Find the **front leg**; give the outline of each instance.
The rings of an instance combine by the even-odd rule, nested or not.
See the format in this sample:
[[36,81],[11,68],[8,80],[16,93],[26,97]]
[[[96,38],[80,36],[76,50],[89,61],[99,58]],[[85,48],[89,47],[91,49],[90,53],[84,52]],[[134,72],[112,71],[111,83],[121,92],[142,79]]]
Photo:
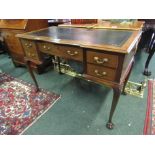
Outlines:
[[35,77],[31,66],[31,62],[27,60],[26,63],[28,70],[35,84],[36,88],[36,92],[40,91],[39,90],[39,87],[37,81]]
[[114,124],[112,122],[112,118],[117,105],[121,92],[121,89],[119,88],[113,88],[113,98],[111,108],[109,117],[109,121],[107,122],[106,127],[109,129],[113,129]]

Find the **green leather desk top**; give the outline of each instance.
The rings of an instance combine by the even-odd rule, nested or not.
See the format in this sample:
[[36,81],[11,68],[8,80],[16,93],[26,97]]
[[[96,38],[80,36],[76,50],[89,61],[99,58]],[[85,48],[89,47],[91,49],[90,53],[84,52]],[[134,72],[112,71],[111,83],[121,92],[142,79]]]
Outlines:
[[53,27],[49,27],[49,28],[33,32],[27,33],[29,35],[36,37],[48,37],[53,39],[64,40],[68,40],[81,41],[87,43],[98,44],[102,44],[116,46],[120,47],[121,46],[129,39],[133,32],[133,31],[114,30],[106,29],[95,29],[77,28],[71,28]]

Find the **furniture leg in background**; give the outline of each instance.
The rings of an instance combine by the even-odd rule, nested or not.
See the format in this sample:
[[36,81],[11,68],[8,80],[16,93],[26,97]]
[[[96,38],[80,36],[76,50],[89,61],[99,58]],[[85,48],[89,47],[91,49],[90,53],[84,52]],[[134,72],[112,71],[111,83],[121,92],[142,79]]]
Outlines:
[[150,76],[151,75],[151,71],[148,70],[149,65],[150,61],[152,58],[155,52],[155,33],[153,33],[151,42],[150,43],[148,51],[149,55],[147,59],[145,64],[145,68],[143,74],[147,76]]
[[145,64],[145,68],[143,74],[147,76],[150,76],[151,75],[151,71],[148,70],[148,68],[150,61],[153,56],[155,52],[155,51],[151,51],[149,55]]
[[61,57],[57,57],[58,62],[58,66],[59,74],[63,74],[61,71],[60,58]]

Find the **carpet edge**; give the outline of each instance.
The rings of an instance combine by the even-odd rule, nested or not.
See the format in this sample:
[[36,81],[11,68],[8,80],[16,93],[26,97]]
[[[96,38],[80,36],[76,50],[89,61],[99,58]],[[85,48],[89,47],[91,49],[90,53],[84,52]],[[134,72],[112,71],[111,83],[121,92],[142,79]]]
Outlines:
[[33,121],[31,121],[33,122],[29,124],[19,135],[23,135],[24,133],[25,132],[34,124],[45,114],[49,109],[50,111],[50,107],[51,109],[53,105],[54,107],[54,105],[61,97],[61,95],[59,95],[59,97],[52,103],[54,104],[52,104],[40,115]]

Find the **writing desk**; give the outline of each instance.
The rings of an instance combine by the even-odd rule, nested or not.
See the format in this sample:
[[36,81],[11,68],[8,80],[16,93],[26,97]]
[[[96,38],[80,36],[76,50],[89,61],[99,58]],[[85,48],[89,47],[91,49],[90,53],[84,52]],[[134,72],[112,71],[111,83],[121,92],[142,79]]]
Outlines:
[[[33,79],[36,86],[37,90],[39,90],[37,81],[36,80],[31,67],[31,63],[40,64],[42,61],[42,54],[44,53],[71,60],[81,62],[83,67],[82,76],[83,78],[109,87],[113,89],[113,96],[109,119],[107,124],[107,128],[112,129],[113,127],[112,118],[120,96],[121,92],[123,92],[131,71],[134,61],[134,57],[141,34],[141,28],[138,30],[123,30],[101,29],[95,29],[59,27],[50,27],[39,31],[35,31],[28,33],[16,35],[20,38],[25,54],[25,58],[30,73]],[[59,67],[60,70],[60,64]]]

